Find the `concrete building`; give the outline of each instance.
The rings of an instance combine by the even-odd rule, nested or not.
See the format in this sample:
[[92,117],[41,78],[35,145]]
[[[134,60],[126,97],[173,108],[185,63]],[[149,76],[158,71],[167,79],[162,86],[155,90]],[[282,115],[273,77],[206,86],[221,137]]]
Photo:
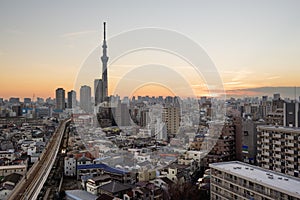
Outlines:
[[57,89],[56,90],[56,109],[63,110],[65,109],[65,90],[63,88],[59,88]]
[[97,105],[103,101],[103,86],[102,79],[95,79],[94,82],[94,91],[95,101],[95,105]]
[[274,199],[289,200],[291,199],[296,200],[300,200],[300,179],[283,174],[264,169],[259,167],[236,161],[229,162],[217,163],[210,164],[211,172],[211,180],[210,184],[211,192],[211,199],[214,200],[218,199],[219,200],[236,199],[247,200],[251,199],[254,200],[269,200]]
[[13,173],[17,173],[23,175],[27,172],[27,166],[25,165],[9,165],[7,166],[0,166],[0,176],[3,176],[4,177]]
[[76,166],[77,163],[75,158],[73,157],[65,157],[64,162],[64,175],[67,176],[76,176],[76,168],[77,164]]
[[162,120],[166,125],[168,135],[176,135],[179,129],[181,119],[180,121],[181,114],[180,116],[180,107],[176,106],[167,106],[163,108],[162,115]]
[[300,125],[300,117],[299,102],[292,101],[290,102],[284,102],[283,107],[283,126],[295,127],[299,127]]
[[121,124],[119,125],[124,126],[129,126],[130,124],[130,118],[129,109],[127,105],[127,103],[122,103],[120,104],[121,108]]
[[86,188],[87,192],[88,192],[95,195],[99,195],[101,191],[100,192],[100,187],[103,185],[107,184],[111,182],[111,177],[108,175],[99,175],[101,176],[94,177],[87,180]]
[[283,126],[284,122],[284,113],[282,108],[279,108],[274,111],[268,113],[266,117],[264,118],[266,122],[267,125],[274,125]]
[[75,108],[77,103],[76,96],[76,92],[73,90],[72,90],[68,92],[68,100],[67,104],[68,108],[73,109],[71,108]]
[[[236,160],[236,130],[233,121],[230,120],[226,122],[221,130],[221,133],[218,138],[214,146],[213,147],[203,160],[203,164],[206,166],[211,163],[217,162],[228,161]],[[215,139],[211,138],[208,138],[208,141],[212,141]],[[201,144],[204,145],[213,145],[214,143],[210,144]],[[205,149],[205,146],[200,148]]]
[[247,163],[254,164],[256,163],[257,147],[257,127],[258,125],[262,125],[265,123],[263,122],[256,122],[250,119],[244,119],[242,125],[243,132],[242,137],[242,161]]
[[257,164],[262,167],[268,169],[283,173],[297,177],[299,177],[299,173],[300,167],[299,163],[300,161],[299,155],[300,149],[299,140],[300,142],[300,129],[298,128],[285,127],[273,126],[258,126],[257,129],[258,132],[257,137]]
[[85,111],[86,113],[90,113],[91,111],[91,87],[90,87],[86,85],[82,86],[81,85],[80,92],[80,105],[81,109]]

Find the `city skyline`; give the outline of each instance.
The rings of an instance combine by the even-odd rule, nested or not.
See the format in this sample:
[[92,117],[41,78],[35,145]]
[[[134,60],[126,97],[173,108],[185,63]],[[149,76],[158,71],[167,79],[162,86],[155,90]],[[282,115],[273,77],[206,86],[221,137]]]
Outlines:
[[[298,1],[288,1],[283,3],[279,1],[265,2],[242,2],[233,1],[213,3],[203,2],[192,2],[188,4],[172,3],[173,7],[169,7],[167,2],[162,3],[158,6],[151,5],[140,7],[139,1],[131,4],[93,3],[83,10],[80,2],[74,2],[70,12],[62,12],[70,5],[66,2],[62,2],[59,7],[45,3],[30,1],[26,3],[2,2],[1,23],[1,33],[0,61],[2,72],[0,77],[1,97],[8,98],[13,96],[20,97],[32,97],[33,95],[46,98],[55,96],[55,89],[61,87],[68,91],[75,89],[76,75],[79,71],[83,62],[94,48],[102,45],[102,22],[107,21],[109,25],[108,36],[108,54],[113,50],[109,48],[109,39],[125,31],[146,27],[156,27],[173,30],[185,35],[204,48],[206,52],[215,64],[223,81],[225,90],[234,94],[236,90],[249,88],[277,86],[300,86],[298,75],[300,71],[299,64],[299,24]],[[132,64],[133,57],[119,63],[124,66]],[[130,16],[123,12],[123,6],[127,12],[139,11],[134,16]],[[168,64],[182,66],[183,62]],[[156,8],[156,15],[149,15]],[[100,67],[100,55],[96,61]],[[165,18],[165,11],[168,11],[169,17]],[[183,16],[176,16],[182,10]],[[109,71],[108,78],[113,78]],[[91,81],[101,77],[95,76]],[[85,83],[92,88],[93,84]],[[56,13],[55,17],[50,13]],[[37,11],[35,6],[40,7]]]

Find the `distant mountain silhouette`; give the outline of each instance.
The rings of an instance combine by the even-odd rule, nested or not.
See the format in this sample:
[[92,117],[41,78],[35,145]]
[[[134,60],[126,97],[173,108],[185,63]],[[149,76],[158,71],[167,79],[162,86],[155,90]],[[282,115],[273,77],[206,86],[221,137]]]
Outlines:
[[257,88],[250,88],[234,90],[227,90],[226,93],[227,93],[226,96],[229,97],[241,97],[250,96],[248,97],[257,96],[261,96],[266,95],[270,97],[274,95],[272,94],[279,93],[283,99],[286,98],[295,99],[295,96],[299,101],[300,91],[300,87],[259,87]]

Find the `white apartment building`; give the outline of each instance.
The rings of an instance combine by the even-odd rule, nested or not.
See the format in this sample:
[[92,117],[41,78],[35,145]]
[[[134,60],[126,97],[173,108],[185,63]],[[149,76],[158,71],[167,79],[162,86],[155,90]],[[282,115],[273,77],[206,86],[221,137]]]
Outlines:
[[210,182],[211,194],[211,200],[229,200],[234,199],[247,200],[251,199],[254,200],[271,200],[275,199],[288,200],[300,200],[300,179],[295,177],[290,176],[285,174],[276,172],[259,167],[236,161],[227,162],[215,163],[209,165],[211,169],[211,178]]
[[64,164],[64,175],[67,176],[75,176],[76,174],[76,159],[73,157],[65,157]]

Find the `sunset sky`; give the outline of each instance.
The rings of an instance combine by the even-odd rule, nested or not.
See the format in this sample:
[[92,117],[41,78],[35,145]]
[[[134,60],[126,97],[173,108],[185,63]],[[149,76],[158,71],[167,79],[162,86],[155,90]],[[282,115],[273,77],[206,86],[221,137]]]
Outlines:
[[[37,96],[42,97],[54,97],[56,88],[63,87],[68,91],[78,87],[78,78],[84,65],[89,62],[90,56],[102,42],[102,22],[107,21],[108,57],[113,53],[108,40],[127,31],[148,27],[155,27],[175,31],[189,38],[202,47],[217,68],[226,90],[230,90],[268,86],[300,86],[300,0],[270,1],[173,1],[89,1],[67,0],[54,2],[46,1],[0,1],[0,98]],[[170,70],[165,72],[173,81],[166,83],[157,83],[160,79],[155,80],[151,91],[151,84],[137,85],[132,94],[160,91],[165,94],[177,93],[174,87],[182,77],[195,93],[194,86],[199,85],[201,90],[205,90],[205,82],[193,74],[187,63],[166,53],[144,51],[131,54],[116,61],[109,67],[110,93],[114,93],[115,84],[125,75],[119,73],[127,67],[134,71],[134,78],[142,74],[141,66],[148,66],[147,70],[154,71],[162,65],[161,69]],[[101,70],[100,56],[94,60],[94,67]],[[90,81],[79,83],[91,85],[96,75]],[[172,76],[173,69],[177,72]],[[131,67],[137,65],[141,68]]]

